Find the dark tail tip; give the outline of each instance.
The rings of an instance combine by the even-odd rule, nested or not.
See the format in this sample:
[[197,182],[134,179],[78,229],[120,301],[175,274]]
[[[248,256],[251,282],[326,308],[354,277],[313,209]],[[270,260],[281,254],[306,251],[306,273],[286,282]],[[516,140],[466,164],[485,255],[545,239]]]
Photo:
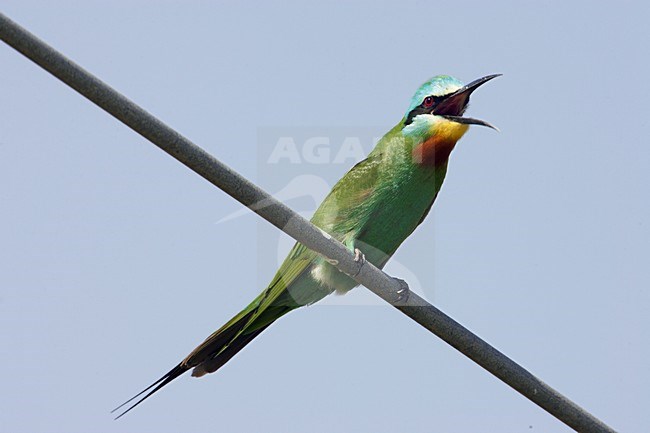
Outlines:
[[[131,402],[139,397],[143,394],[145,395],[113,419],[117,420],[133,409],[162,388],[169,383],[187,371],[189,369],[181,364],[179,364],[171,370],[149,386],[111,411],[111,413],[114,413]],[[150,392],[146,393],[146,392],[152,389]]]

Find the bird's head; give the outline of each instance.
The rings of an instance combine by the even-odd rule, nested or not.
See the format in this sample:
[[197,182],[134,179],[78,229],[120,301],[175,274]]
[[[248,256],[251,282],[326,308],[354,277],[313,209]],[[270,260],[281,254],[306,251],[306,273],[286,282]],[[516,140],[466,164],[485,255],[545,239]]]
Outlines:
[[456,142],[463,136],[471,124],[486,126],[496,130],[497,128],[485,121],[463,116],[468,106],[470,95],[480,86],[501,74],[496,74],[483,77],[465,85],[455,78],[445,75],[436,76],[423,84],[416,92],[403,120],[402,134],[419,144],[414,150],[414,156],[421,163],[445,162]]

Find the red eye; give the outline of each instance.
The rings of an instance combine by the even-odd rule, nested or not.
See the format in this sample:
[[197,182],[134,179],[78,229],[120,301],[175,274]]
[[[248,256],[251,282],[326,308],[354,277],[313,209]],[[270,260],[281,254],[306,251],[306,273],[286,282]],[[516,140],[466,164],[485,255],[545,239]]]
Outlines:
[[431,96],[427,96],[424,100],[422,106],[423,104],[424,108],[431,108],[434,104],[434,98]]

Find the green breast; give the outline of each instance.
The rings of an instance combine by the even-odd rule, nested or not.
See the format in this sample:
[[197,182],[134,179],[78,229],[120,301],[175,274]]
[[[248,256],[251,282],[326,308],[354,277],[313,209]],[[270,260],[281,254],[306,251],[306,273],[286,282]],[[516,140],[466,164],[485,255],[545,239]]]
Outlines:
[[411,167],[398,174],[393,174],[392,182],[383,182],[380,190],[377,191],[377,203],[373,212],[356,236],[356,242],[358,246],[372,263],[381,267],[422,221],[431,207],[444,180],[447,164],[436,168],[428,167]]

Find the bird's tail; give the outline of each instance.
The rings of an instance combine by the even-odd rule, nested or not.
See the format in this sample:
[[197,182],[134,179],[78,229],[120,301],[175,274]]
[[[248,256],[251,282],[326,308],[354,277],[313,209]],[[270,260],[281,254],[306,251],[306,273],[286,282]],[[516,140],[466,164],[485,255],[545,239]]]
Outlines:
[[111,411],[111,413],[114,413],[131,402],[139,397],[143,394],[146,393],[143,397],[139,399],[133,404],[119,414],[115,419],[116,420],[120,418],[133,409],[149,397],[189,369],[189,367],[185,367],[180,363],[159,379],[143,390]]
[[233,357],[272,323],[293,308],[272,308],[273,314],[263,316],[261,322],[258,317],[251,320],[256,311],[249,306],[211,335],[200,345],[196,348],[181,362],[152,384],[110,412],[114,413],[137,399],[133,404],[119,414],[115,419],[120,418],[158,391],[188,370],[194,368],[192,376],[199,377],[216,371]]

